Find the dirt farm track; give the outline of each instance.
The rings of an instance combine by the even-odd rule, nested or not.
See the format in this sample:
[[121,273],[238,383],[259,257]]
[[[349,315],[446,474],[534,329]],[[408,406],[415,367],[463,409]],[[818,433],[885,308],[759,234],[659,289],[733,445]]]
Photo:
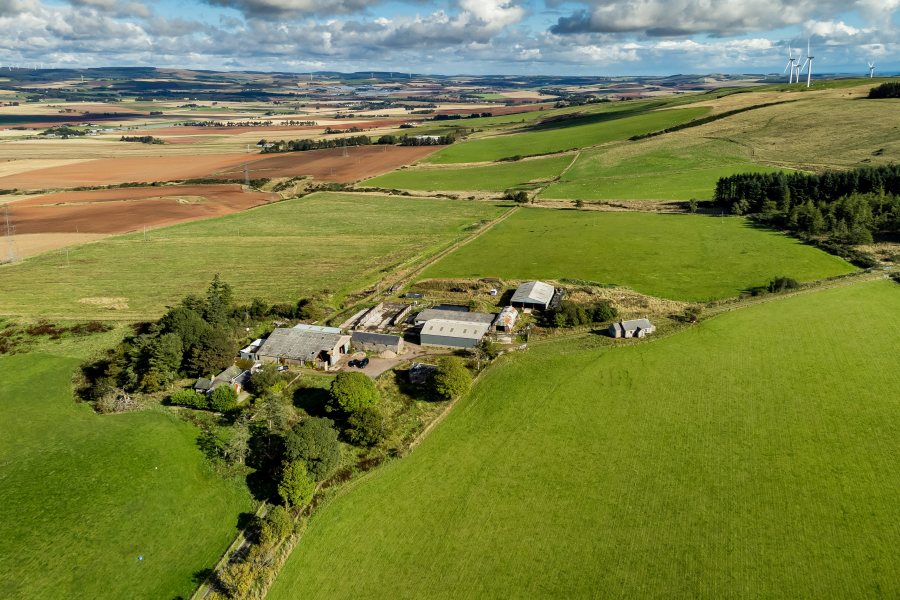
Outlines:
[[193,220],[225,215],[270,202],[279,198],[277,194],[244,191],[235,184],[196,186],[170,186],[112,189],[50,194],[9,204],[9,217],[17,234],[112,234],[139,230],[144,227],[157,227]]

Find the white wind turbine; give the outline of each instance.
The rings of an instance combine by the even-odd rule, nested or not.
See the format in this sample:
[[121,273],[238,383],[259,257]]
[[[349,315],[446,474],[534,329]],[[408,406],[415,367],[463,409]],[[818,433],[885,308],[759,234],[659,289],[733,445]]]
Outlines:
[[794,58],[792,54],[792,46],[789,46],[789,60],[785,68],[784,72],[789,72],[789,84],[794,82],[795,68],[799,60]]
[[869,78],[873,78],[875,70],[876,64],[874,61],[870,61],[872,62],[867,62],[869,71]]
[[811,74],[813,59],[814,57],[811,53],[811,49],[810,40],[808,40],[808,44],[807,57],[806,61],[800,69],[802,71],[803,68],[807,68],[807,88],[811,87]]

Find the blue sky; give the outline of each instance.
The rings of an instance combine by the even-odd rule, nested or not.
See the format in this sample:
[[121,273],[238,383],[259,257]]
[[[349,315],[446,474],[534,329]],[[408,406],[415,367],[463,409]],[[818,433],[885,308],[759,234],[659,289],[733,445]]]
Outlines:
[[352,71],[379,70],[447,74],[660,75],[679,73],[773,73],[785,68],[788,44],[805,47],[811,37],[818,72],[864,72],[866,60],[875,60],[880,73],[900,71],[900,0],[263,0],[66,0],[0,0],[0,63],[79,67],[130,65],[233,70],[240,69],[297,71],[324,70]]

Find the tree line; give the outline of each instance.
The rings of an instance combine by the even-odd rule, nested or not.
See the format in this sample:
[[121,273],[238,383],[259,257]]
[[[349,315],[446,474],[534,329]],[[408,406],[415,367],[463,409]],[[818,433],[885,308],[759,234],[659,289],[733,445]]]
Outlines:
[[271,141],[263,140],[257,145],[262,145],[262,153],[272,153],[299,152],[334,148],[351,147],[370,145],[430,146],[435,145],[447,145],[455,142],[455,137],[451,135],[435,136],[405,136],[383,135],[374,140],[369,136],[363,135],[340,138],[324,139],[304,139]]
[[716,203],[738,215],[753,215],[766,222],[806,237],[824,239],[836,244],[847,245],[871,243],[874,236],[900,234],[900,165],[873,166],[844,171],[830,171],[819,174],[796,173],[744,173],[721,178],[717,181],[714,199]]
[[900,82],[886,82],[871,89],[868,95],[869,100],[870,99],[900,98]]

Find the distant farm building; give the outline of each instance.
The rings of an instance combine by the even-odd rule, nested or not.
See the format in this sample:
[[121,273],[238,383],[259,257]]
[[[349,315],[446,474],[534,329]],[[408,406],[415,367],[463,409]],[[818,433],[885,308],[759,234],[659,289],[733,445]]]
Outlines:
[[504,332],[512,332],[518,317],[518,310],[511,306],[507,306],[498,314],[493,326],[499,331]]
[[420,336],[421,344],[426,345],[459,348],[472,348],[478,345],[490,328],[491,323],[464,322],[456,320],[430,319],[423,325]]
[[201,393],[208,394],[217,388],[223,386],[228,385],[239,394],[250,377],[250,372],[235,366],[231,366],[223,371],[212,379],[204,378],[200,378],[194,386],[194,390]]
[[438,366],[424,363],[413,363],[409,370],[409,380],[412,385],[425,385],[437,371],[437,367]]
[[420,326],[424,325],[428,322],[435,319],[446,320],[463,323],[471,323],[491,325],[495,319],[495,315],[487,313],[470,312],[466,309],[461,307],[461,310],[442,308],[435,308],[423,310],[415,316],[415,325]]
[[278,328],[273,331],[256,353],[259,361],[313,366],[327,369],[337,364],[340,359],[350,351],[351,336],[342,334],[341,329],[306,325],[293,328]]
[[256,353],[262,345],[264,340],[262,339],[255,339],[251,344],[244,348],[240,350],[239,354],[241,359],[248,360],[256,361],[257,359]]
[[546,283],[539,281],[530,281],[522,284],[518,287],[513,295],[510,303],[514,307],[525,309],[547,310],[552,304],[556,291],[554,287]]
[[399,336],[375,333],[357,331],[352,334],[351,341],[353,348],[357,350],[375,352],[379,353],[389,351],[399,354],[403,353],[404,343],[403,339]]
[[622,321],[610,325],[608,331],[610,336],[614,338],[642,338],[656,331],[655,326],[647,319],[634,319],[636,320]]

